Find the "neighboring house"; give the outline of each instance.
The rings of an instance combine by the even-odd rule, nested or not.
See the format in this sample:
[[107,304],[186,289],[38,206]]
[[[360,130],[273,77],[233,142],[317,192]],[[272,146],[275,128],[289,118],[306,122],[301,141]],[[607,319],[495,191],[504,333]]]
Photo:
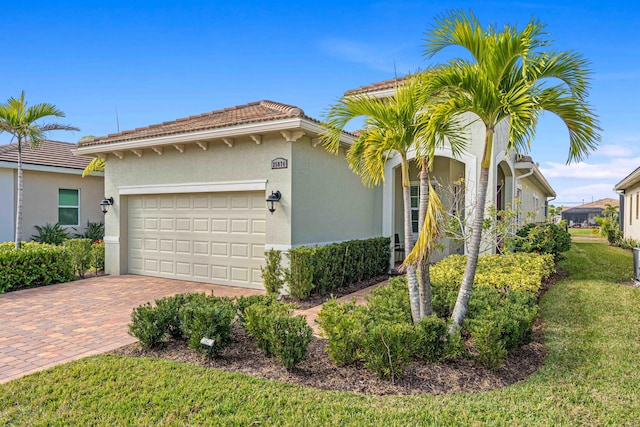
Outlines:
[[[22,145],[23,175],[23,205],[22,228],[23,240],[28,241],[37,232],[35,225],[53,224],[59,223],[65,227],[81,230],[85,228],[87,221],[98,222],[104,220],[99,204],[103,197],[103,176],[80,177],[83,171],[90,159],[73,156],[71,150],[76,144],[54,141],[46,141],[39,150],[32,150],[27,143]],[[13,241],[15,237],[15,221],[17,197],[17,144],[0,145],[0,199],[4,202],[0,203],[0,242]]]
[[[106,215],[106,273],[111,274],[137,274],[257,288],[262,288],[260,268],[264,263],[264,250],[271,248],[283,250],[303,245],[322,245],[333,242],[382,236],[403,238],[402,194],[399,157],[393,155],[387,162],[384,185],[374,188],[364,187],[359,176],[350,171],[343,149],[338,156],[327,153],[320,141],[321,124],[296,107],[270,101],[261,101],[79,142],[75,154],[104,158],[105,162],[105,198],[113,197],[114,204]],[[546,207],[546,197],[554,193],[531,162],[516,167],[515,153],[505,151],[508,127],[506,123],[496,129],[493,170],[490,175],[490,188],[501,189],[489,195],[487,203],[505,206],[513,203],[518,188],[539,195],[539,207]],[[468,129],[470,141],[467,152],[455,159],[449,149],[437,150],[433,173],[439,183],[463,195],[461,209],[467,209],[475,198],[475,184],[478,180],[484,133],[482,125],[473,123]],[[393,93],[395,81],[388,81],[350,91],[346,94],[367,92],[379,97]],[[418,171],[413,161],[411,167],[413,202],[419,197]],[[273,213],[268,212],[266,199],[276,192],[282,195]],[[458,245],[446,241],[441,256],[464,250]],[[356,136],[343,132],[343,144],[347,149]],[[414,234],[417,230],[417,203],[414,212]],[[516,174],[527,175],[528,180],[516,181]]]
[[597,223],[595,219],[596,216],[602,216],[602,213],[607,204],[613,206],[619,206],[619,201],[613,198],[605,198],[593,202],[573,207],[567,208],[562,211],[562,219],[568,221],[569,226],[579,225],[582,226],[597,226]]
[[619,194],[619,210],[620,230],[623,231],[624,238],[632,238],[640,241],[640,166],[614,186],[614,190]]

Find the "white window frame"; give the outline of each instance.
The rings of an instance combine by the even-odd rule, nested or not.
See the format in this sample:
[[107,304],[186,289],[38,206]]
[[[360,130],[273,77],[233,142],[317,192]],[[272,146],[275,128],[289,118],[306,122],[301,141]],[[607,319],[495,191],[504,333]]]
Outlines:
[[[81,193],[80,189],[75,188],[58,188],[58,208],[57,217],[58,223],[60,223],[60,215],[59,208],[73,208],[77,209],[78,213],[78,224],[60,224],[60,227],[76,227],[80,226],[81,220]],[[67,205],[60,205],[60,190],[67,190],[76,191],[78,196],[78,202],[77,206]]]

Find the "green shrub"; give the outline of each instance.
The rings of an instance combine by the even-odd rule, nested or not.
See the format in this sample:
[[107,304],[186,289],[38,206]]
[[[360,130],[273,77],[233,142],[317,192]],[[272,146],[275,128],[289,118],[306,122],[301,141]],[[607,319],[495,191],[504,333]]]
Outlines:
[[355,240],[318,247],[311,248],[303,246],[289,250],[288,254],[290,267],[285,270],[285,279],[289,286],[290,294],[300,299],[305,299],[313,292],[324,295],[340,288],[362,280],[367,280],[386,273],[388,269],[390,254],[390,240],[386,238],[374,238],[365,240]]
[[[179,309],[179,313],[183,335],[188,338],[188,344],[190,348],[205,353],[209,357],[215,357],[231,343],[231,323],[236,313],[235,305],[231,299],[211,296],[206,298],[192,297],[187,297],[188,302]],[[213,340],[213,345],[209,346],[201,343],[201,338],[208,338]]]
[[130,335],[138,339],[142,347],[150,349],[156,347],[162,341],[166,334],[166,323],[161,311],[154,307],[149,302],[134,309],[131,318],[131,322],[128,327]]
[[75,232],[73,236],[75,238],[79,238],[90,239],[92,243],[104,240],[104,222],[93,222],[87,221],[87,227],[84,232],[78,232],[77,228],[72,228]]
[[284,273],[281,267],[281,251],[273,249],[271,249],[265,253],[266,257],[266,265],[261,268],[261,274],[265,288],[268,294],[279,294],[280,291],[284,283],[283,275]]
[[307,322],[306,317],[302,316],[292,316],[288,314],[270,314],[271,319],[270,324],[270,345],[271,353],[284,365],[286,369],[290,369],[306,358],[307,349],[312,337],[312,331]]
[[349,303],[339,304],[335,299],[331,299],[323,304],[321,311],[318,314],[318,323],[328,341],[327,345],[327,349],[330,359],[338,365],[350,364],[359,360],[361,354],[362,342],[365,332],[365,325],[368,320],[368,313],[365,306],[356,305],[355,300]]
[[552,254],[556,260],[562,257],[561,253],[569,250],[571,245],[571,236],[566,230],[552,223],[546,223],[542,224],[527,224],[515,233],[520,238],[516,240],[515,250],[521,252],[534,252],[544,254]]
[[[527,291],[537,293],[541,286],[542,281],[547,278],[553,273],[555,268],[553,255],[549,254],[523,253],[508,253],[504,255],[489,255],[479,257],[474,282],[474,288],[486,287],[501,290],[509,289]],[[455,286],[457,296],[457,289],[461,283],[466,261],[466,256],[460,255],[450,255],[429,269],[433,288],[450,288]],[[440,305],[449,301],[449,297],[442,294],[443,300],[437,300],[434,296],[434,307],[438,304],[438,310],[442,309]]]
[[32,242],[23,243],[20,249],[16,249],[14,242],[0,243],[0,294],[13,289],[54,284],[55,283],[67,282],[75,279],[70,251],[64,247]]
[[256,340],[256,345],[270,355],[274,356],[289,370],[306,357],[307,348],[313,334],[304,316],[291,316],[291,306],[277,303],[270,306],[255,304],[245,308],[246,332]]
[[291,249],[287,254],[290,266],[285,272],[285,277],[289,287],[289,291],[291,295],[301,300],[308,298],[314,288],[313,279],[313,259],[314,249],[306,247],[298,247],[300,248]]
[[640,241],[636,240],[632,238],[626,238],[626,239],[621,236],[620,236],[616,242],[615,244],[620,247],[624,249],[628,249],[629,250],[638,247],[640,247]]
[[441,318],[434,316],[427,316],[422,318],[416,327],[417,331],[416,352],[416,356],[426,361],[435,362],[443,359],[447,351],[447,336],[448,334],[447,321]]
[[273,316],[285,314],[290,316],[291,310],[291,306],[277,303],[270,306],[259,304],[254,304],[247,307],[244,312],[245,328],[248,334],[255,339],[257,347],[265,351],[268,355],[272,355],[271,340],[271,320]]
[[40,226],[36,225],[35,227],[38,233],[38,234],[31,236],[31,239],[36,242],[56,245],[60,245],[65,240],[69,237],[65,229],[61,227],[59,223],[52,225],[49,223],[44,224],[46,225]]
[[78,275],[82,278],[84,278],[86,272],[90,267],[92,256],[92,245],[90,239],[74,239],[76,238],[63,241],[63,246],[68,248],[71,254],[74,273]]
[[104,270],[105,266],[105,242],[100,240],[92,243],[91,254],[91,259],[92,259],[91,263],[96,272],[96,274],[100,271]]
[[478,319],[468,322],[468,327],[472,340],[472,345],[475,350],[474,357],[485,366],[495,368],[502,366],[503,361],[507,354],[504,342],[501,338],[502,325],[499,319],[488,319]]
[[412,324],[381,322],[376,322],[369,326],[362,342],[363,350],[363,357],[366,367],[374,372],[380,377],[394,380],[402,376],[404,368],[410,363],[412,354],[414,354],[417,334],[415,328]]
[[412,324],[412,319],[408,289],[406,282],[407,281],[397,277],[390,279],[388,285],[384,286],[380,286],[373,290],[365,297],[370,316],[377,321],[383,321]]
[[155,300],[156,308],[164,322],[166,331],[172,338],[178,339],[184,337],[180,313],[185,304],[188,302],[188,294],[178,294],[173,296]]
[[278,303],[274,295],[251,295],[249,296],[241,296],[236,298],[235,302],[237,310],[238,319],[242,324],[246,324],[245,313],[246,308],[256,304],[261,305],[270,306]]

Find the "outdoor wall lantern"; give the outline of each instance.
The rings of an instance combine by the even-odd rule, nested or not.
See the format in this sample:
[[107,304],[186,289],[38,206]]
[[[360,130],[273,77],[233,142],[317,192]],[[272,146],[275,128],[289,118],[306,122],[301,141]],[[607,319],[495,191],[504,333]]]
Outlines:
[[108,197],[110,198],[104,198],[99,204],[103,214],[106,214],[108,211],[110,206],[113,205],[114,201],[113,197]]
[[268,196],[266,200],[268,207],[269,213],[273,214],[275,210],[275,203],[279,202],[281,199],[281,195],[280,191],[277,191],[273,192],[273,190],[269,196]]

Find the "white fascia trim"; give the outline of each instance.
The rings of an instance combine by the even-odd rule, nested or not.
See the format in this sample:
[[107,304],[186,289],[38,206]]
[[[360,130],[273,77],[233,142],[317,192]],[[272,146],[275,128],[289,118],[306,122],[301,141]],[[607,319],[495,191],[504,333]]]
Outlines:
[[[171,135],[166,135],[150,138],[131,140],[100,145],[81,147],[72,150],[75,155],[87,155],[99,153],[105,153],[125,150],[150,148],[154,146],[186,143],[216,139],[227,137],[234,137],[246,135],[280,131],[292,129],[302,129],[317,134],[323,131],[322,125],[303,118],[290,118],[287,119],[265,122],[247,124],[236,126],[211,129],[201,131],[189,132]],[[344,134],[343,138],[345,143],[352,143],[353,137]]]
[[[61,167],[27,164],[23,163],[22,168],[25,171],[34,171],[55,173],[59,173],[75,175],[82,175],[83,171],[82,169],[78,169]],[[0,168],[17,169],[17,163],[14,162],[0,161]],[[103,177],[103,172],[98,175]]]
[[220,192],[243,191],[266,191],[266,187],[267,179],[262,180],[235,181],[223,182],[197,183],[174,184],[168,185],[164,184],[154,185],[122,186],[118,187],[118,195],[125,195],[160,194],[185,193],[209,193]]

